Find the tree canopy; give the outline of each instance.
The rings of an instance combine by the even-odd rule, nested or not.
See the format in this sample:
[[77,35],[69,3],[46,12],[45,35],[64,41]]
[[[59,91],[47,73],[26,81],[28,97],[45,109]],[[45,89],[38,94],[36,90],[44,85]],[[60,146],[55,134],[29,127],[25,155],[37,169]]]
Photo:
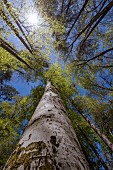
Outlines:
[[[113,16],[113,0],[62,0],[46,0],[46,4],[44,0],[20,0],[19,2],[16,0],[2,0],[0,6],[0,84],[1,91],[0,94],[1,97],[0,102],[0,137],[0,168],[2,169],[7,159],[15,147],[36,107],[40,100],[47,80],[50,80],[52,83],[58,90],[67,110],[70,119],[77,134],[85,155],[89,163],[90,169],[94,170],[99,169],[112,169],[113,165],[113,99]],[[14,87],[9,84],[15,74],[29,83],[39,81],[37,87],[33,88],[30,95],[25,96],[21,96],[15,87]],[[37,18],[30,18],[31,16],[35,16]],[[111,147],[106,144],[109,143]],[[102,137],[98,134],[101,133]]]

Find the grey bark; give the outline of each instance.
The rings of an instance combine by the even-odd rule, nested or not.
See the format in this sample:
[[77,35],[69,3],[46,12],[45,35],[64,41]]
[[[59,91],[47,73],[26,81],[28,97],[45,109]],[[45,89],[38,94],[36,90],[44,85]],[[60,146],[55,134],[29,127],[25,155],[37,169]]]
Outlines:
[[16,149],[10,157],[6,164],[4,168],[4,170],[16,170],[14,169],[21,170],[76,170],[89,170],[89,168],[76,135],[74,130],[68,117],[62,101],[60,98],[58,93],[55,87],[49,82],[48,82],[46,87],[45,92],[36,110],[22,136]]

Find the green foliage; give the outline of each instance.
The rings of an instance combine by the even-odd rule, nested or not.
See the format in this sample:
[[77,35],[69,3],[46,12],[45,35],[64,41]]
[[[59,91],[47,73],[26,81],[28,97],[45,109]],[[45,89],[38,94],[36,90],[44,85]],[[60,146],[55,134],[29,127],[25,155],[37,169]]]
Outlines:
[[8,67],[6,71],[1,70],[0,73],[0,102],[5,101],[5,100],[8,101],[12,101],[13,96],[14,96],[18,95],[18,91],[13,87],[7,84],[7,82],[11,80],[12,74],[12,72]]
[[7,100],[7,101],[11,101],[13,97],[14,96],[18,95],[18,94],[17,90],[13,87],[9,85],[4,84],[1,86],[0,97],[1,97],[0,101]]
[[15,147],[15,145],[17,142],[19,138],[18,129],[18,122],[16,116],[18,115],[15,115],[16,112],[10,103],[6,102],[2,102],[4,103],[1,103],[0,108],[0,166],[2,167],[5,163],[9,156],[12,152],[12,151]]
[[30,95],[25,97],[22,99],[20,100],[22,101],[18,101],[18,108],[20,104],[21,107],[20,110],[21,117],[22,115],[24,118],[24,119],[30,120],[31,116],[34,112],[42,96],[44,92],[44,87],[40,85],[36,87],[37,88],[32,89],[32,91]]
[[0,46],[0,57],[1,55],[0,60],[0,70],[3,70],[5,73],[9,67],[11,67],[15,69],[16,69],[18,64],[18,60],[16,59],[9,53],[2,48]]
[[39,86],[33,89],[31,94],[28,96],[23,97],[17,96],[18,95],[12,97],[13,103],[6,102],[2,102],[0,106],[0,167],[2,168],[6,162],[8,158],[11,154],[12,152],[15,148],[17,144],[17,143],[21,136],[26,126],[26,125],[34,112],[44,92],[44,87],[40,85]]
[[70,73],[69,72],[68,67],[65,67],[65,69],[62,69],[60,65],[61,64],[55,63],[57,64],[52,65],[49,69],[45,74],[46,79],[51,81],[56,88],[58,88],[58,90],[60,93],[60,94],[64,101],[66,101],[66,99],[73,95],[74,95],[75,91],[72,85],[72,78]]

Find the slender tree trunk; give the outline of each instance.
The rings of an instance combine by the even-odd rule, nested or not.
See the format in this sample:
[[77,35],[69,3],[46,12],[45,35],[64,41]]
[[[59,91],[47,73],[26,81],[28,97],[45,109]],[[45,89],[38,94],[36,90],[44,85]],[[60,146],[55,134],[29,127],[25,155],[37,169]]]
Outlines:
[[81,131],[82,134],[86,140],[90,147],[97,157],[99,161],[100,161],[102,165],[105,169],[105,170],[109,170],[108,166],[107,165],[104,161],[102,157],[101,157],[96,149],[93,145],[91,141],[83,131],[77,123],[76,124],[78,128],[80,132]]
[[98,135],[109,148],[112,152],[113,150],[113,144],[107,137],[107,136],[102,133],[93,123],[89,120],[85,114],[83,114],[83,113],[79,108],[78,110],[77,106],[74,106],[78,112],[79,114],[80,112],[80,114],[86,121],[90,126]]
[[75,133],[70,121],[67,115],[61,99],[60,98],[58,93],[55,87],[49,82],[48,82],[46,87],[45,92],[36,110],[22,136],[16,149],[10,157],[6,164],[3,170],[57,170],[89,170],[88,165],[83,154],[81,147]]

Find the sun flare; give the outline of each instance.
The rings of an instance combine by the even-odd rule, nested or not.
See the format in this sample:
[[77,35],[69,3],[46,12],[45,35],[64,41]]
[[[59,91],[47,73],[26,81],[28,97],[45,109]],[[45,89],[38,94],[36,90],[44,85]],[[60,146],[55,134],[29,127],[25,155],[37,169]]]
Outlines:
[[35,25],[39,23],[40,21],[40,17],[38,17],[38,15],[34,13],[31,13],[30,15],[29,13],[28,22]]

